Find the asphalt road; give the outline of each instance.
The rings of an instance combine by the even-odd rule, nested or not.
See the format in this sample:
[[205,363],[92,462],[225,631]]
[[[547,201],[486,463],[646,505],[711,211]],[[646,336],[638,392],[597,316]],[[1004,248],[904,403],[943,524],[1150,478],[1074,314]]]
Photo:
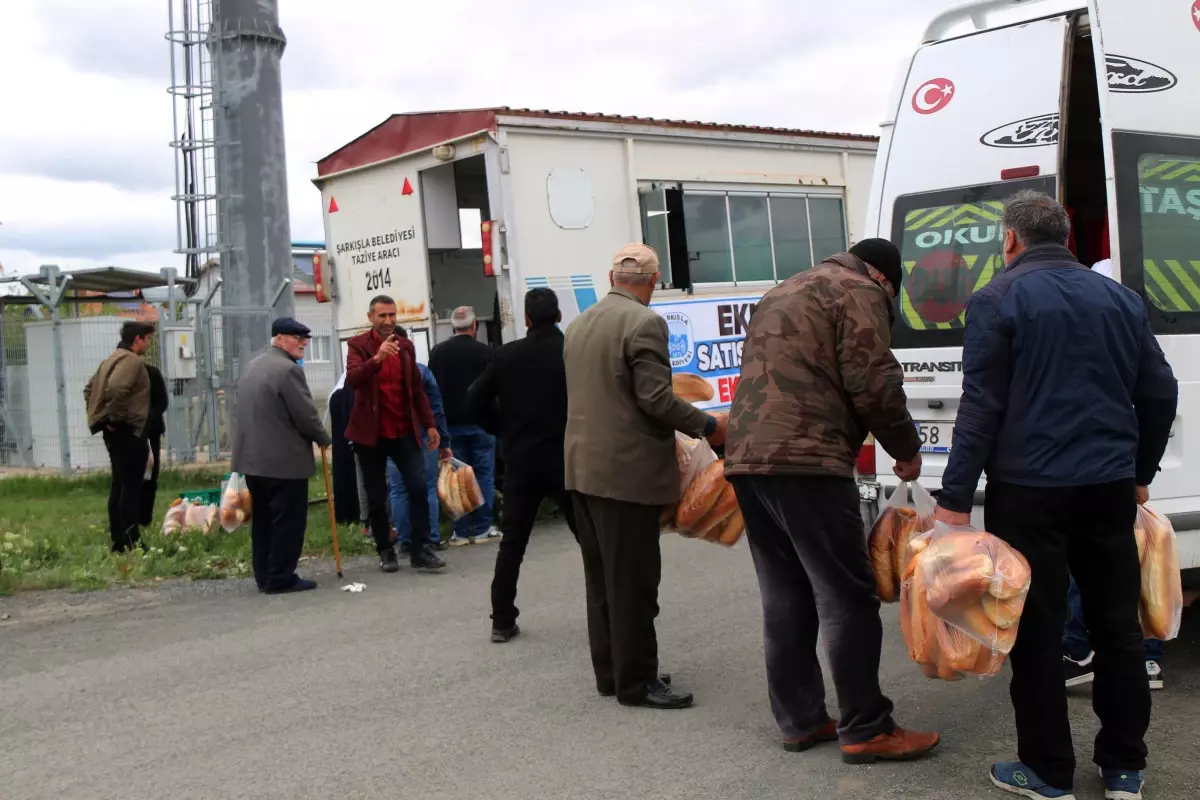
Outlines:
[[[697,706],[677,713],[624,708],[595,694],[588,661],[580,559],[569,533],[548,527],[534,536],[521,587],[523,637],[505,646],[488,643],[487,599],[494,544],[450,551],[451,570],[442,575],[380,574],[368,563],[355,563],[346,578],[367,583],[364,594],[338,592],[336,577],[325,573],[320,590],[296,596],[264,598],[245,582],[188,583],[155,590],[0,599],[0,796],[5,799],[420,798],[424,800],[534,798],[807,798],[965,800],[1000,796],[985,779],[988,763],[1014,755],[1015,740],[1005,678],[948,684],[926,680],[906,658],[893,606],[886,608],[883,682],[902,725],[939,729],[945,740],[932,759],[906,765],[843,766],[833,745],[795,756],[779,748],[765,690],[758,595],[748,551],[665,537],[660,656],[679,686],[697,693]],[[1200,615],[1192,611],[1180,640],[1168,645],[1167,691],[1155,695],[1147,798],[1195,798],[1200,776]],[[1085,688],[1072,702],[1080,764],[1078,797],[1099,799],[1103,792],[1088,759],[1096,727]]]

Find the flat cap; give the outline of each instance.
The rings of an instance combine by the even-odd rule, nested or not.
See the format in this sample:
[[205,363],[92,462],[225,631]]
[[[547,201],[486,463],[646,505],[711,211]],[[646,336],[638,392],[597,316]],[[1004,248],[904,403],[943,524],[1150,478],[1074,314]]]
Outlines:
[[290,317],[282,317],[274,320],[271,327],[271,336],[284,335],[289,335],[307,338],[311,338],[311,329],[307,326]]

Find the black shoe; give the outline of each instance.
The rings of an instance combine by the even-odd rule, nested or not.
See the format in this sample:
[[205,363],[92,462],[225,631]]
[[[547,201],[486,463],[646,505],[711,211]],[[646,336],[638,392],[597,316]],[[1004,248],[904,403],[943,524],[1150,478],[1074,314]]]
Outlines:
[[444,569],[446,565],[445,561],[438,557],[434,552],[432,547],[426,546],[419,552],[414,552],[411,556],[410,562],[413,568],[423,572],[438,571]]
[[503,629],[493,628],[490,641],[493,643],[506,643],[510,641],[514,638],[520,635],[520,629],[518,625],[514,623],[511,627]]
[[410,555],[410,541],[404,541],[399,544],[399,554],[402,556],[406,556]]
[[290,586],[265,590],[265,594],[274,595],[306,591],[316,589],[318,585],[315,581],[301,578],[297,578]]
[[1069,688],[1093,682],[1094,676],[1092,664],[1094,657],[1094,653],[1089,653],[1085,659],[1077,661],[1066,655],[1063,656],[1063,664],[1065,679],[1065,686]]
[[[615,685],[612,683],[598,683],[597,689],[600,695],[606,697],[612,697],[616,695]],[[668,673],[662,673],[658,676],[658,680],[665,685],[670,686],[672,681],[672,676]]]
[[448,550],[449,545],[446,541],[438,540],[431,545],[432,549],[436,551],[440,552]]
[[637,706],[660,710],[686,708],[693,704],[694,698],[692,693],[678,692],[658,679],[647,686],[645,694],[640,700],[631,702],[620,700],[621,705]]
[[399,571],[399,565],[396,553],[393,548],[390,548],[380,553],[381,570],[386,573],[395,573]]

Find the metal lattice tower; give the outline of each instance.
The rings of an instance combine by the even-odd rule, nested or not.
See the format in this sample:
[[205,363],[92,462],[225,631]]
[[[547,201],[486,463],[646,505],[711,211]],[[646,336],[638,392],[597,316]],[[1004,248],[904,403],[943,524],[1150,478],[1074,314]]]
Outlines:
[[174,125],[171,146],[175,153],[175,194],[177,233],[176,253],[185,255],[186,277],[197,278],[205,262],[216,255],[224,264],[227,247],[226,224],[219,218],[223,206],[217,176],[218,150],[223,144],[218,138],[214,100],[218,95],[218,76],[214,66],[211,47],[212,26],[221,0],[168,0],[169,28],[166,37],[170,43],[171,81],[168,91],[172,98]]

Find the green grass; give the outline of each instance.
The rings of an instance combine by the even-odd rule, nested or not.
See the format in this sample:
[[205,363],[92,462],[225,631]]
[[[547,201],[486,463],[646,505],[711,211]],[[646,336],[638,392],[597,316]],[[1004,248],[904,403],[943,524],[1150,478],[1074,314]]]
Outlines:
[[[165,536],[161,533],[162,516],[180,491],[219,487],[223,472],[167,471],[160,476],[154,523],[142,533],[150,553],[112,554],[107,526],[108,474],[94,474],[79,478],[43,477],[17,477],[0,479],[0,595],[10,595],[20,591],[64,588],[82,591],[119,586],[146,585],[173,578],[214,579],[243,577],[252,575],[249,525],[228,534],[217,526],[210,534],[188,533]],[[327,506],[323,503],[310,505],[304,554],[311,557],[332,558],[333,552]],[[339,526],[339,543],[343,559],[374,552],[373,540],[363,535],[360,525]],[[309,498],[324,497],[325,491],[319,468],[309,485]],[[452,523],[443,517],[440,527],[443,539],[449,535]],[[539,519],[553,519],[548,507],[544,507]],[[498,519],[502,499],[498,493],[496,513]]]
[[[107,522],[108,476],[102,474],[73,479],[54,477],[18,477],[0,480],[0,596],[24,590],[67,588],[78,590],[100,589],[115,585],[150,584],[170,578],[187,577],[195,579],[240,577],[252,575],[249,525],[228,534],[218,527],[207,535],[193,532],[168,536],[161,534],[162,515],[181,490],[219,487],[222,473],[193,471],[183,472],[165,471],[160,480],[154,523],[142,532],[149,553],[111,554]],[[333,556],[327,507],[322,504],[310,506],[305,548],[306,556]],[[344,557],[373,551],[357,526],[341,526],[338,539]],[[310,498],[324,496],[324,485],[319,477],[310,482]]]

